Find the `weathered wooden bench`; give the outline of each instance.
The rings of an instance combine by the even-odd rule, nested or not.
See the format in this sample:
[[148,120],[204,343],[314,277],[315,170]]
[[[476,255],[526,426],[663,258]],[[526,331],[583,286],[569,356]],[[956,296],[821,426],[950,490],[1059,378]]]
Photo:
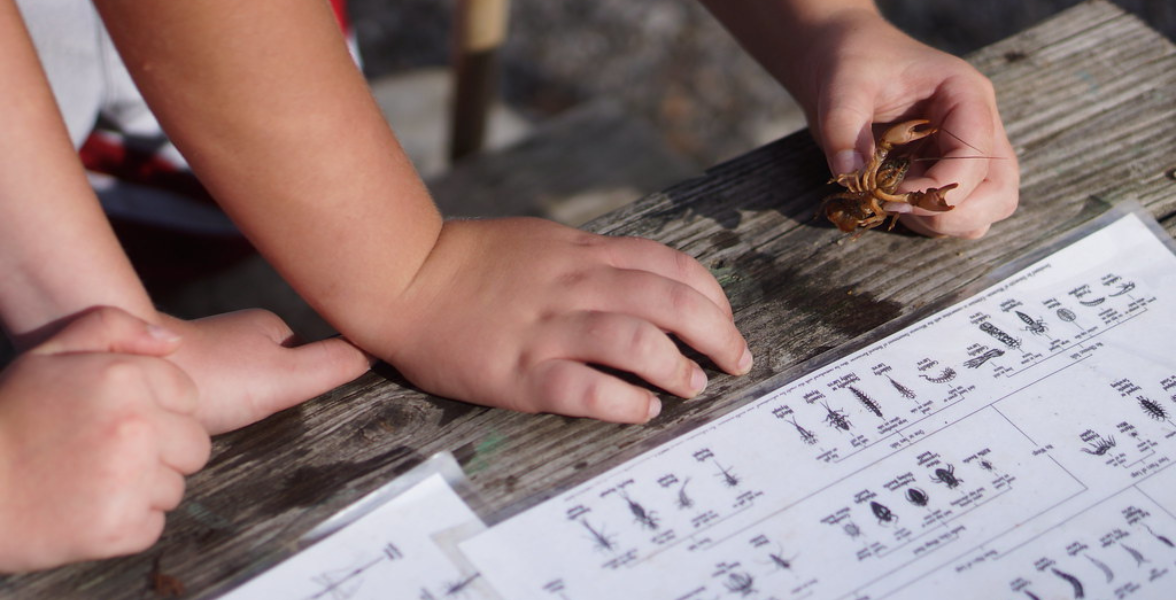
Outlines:
[[874,230],[853,243],[826,223],[812,220],[815,208],[827,191],[825,158],[805,132],[789,136],[592,222],[588,227],[602,233],[651,237],[695,256],[714,271],[726,289],[758,361],[752,374],[737,379],[715,373],[705,397],[691,401],[667,400],[663,414],[647,427],[620,426],[553,416],[522,415],[432,397],[414,389],[389,368],[381,368],[326,395],[246,429],[217,438],[211,463],[190,481],[188,498],[171,516],[163,539],[146,554],[0,579],[0,596],[20,598],[150,598],[156,568],[182,582],[191,596],[211,595],[259,568],[320,521],[438,451],[453,451],[486,504],[490,521],[516,513],[672,437],[735,408],[741,391],[772,377],[793,372],[822,353],[843,351],[880,326],[910,317],[1000,265],[1120,202],[1131,198],[1144,204],[1169,232],[1176,233],[1176,46],[1103,0],[1080,5],[1039,26],[969,56],[970,61],[995,81],[1000,107],[1023,169],[1021,210],[980,241],[935,240]]

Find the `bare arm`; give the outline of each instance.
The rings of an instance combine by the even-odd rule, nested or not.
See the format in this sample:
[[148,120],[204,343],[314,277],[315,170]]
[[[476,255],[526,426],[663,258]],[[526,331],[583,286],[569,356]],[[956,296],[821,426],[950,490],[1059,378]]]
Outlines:
[[155,321],[155,310],[122,251],[86,179],[17,8],[11,0],[0,0],[0,117],[0,131],[4,132],[4,143],[0,144],[0,245],[0,313],[5,328],[20,348],[28,348],[48,336],[59,321],[95,305],[119,306],[138,317]]
[[211,431],[220,432],[239,427],[351,380],[367,369],[366,356],[342,340],[334,339],[290,348],[290,330],[278,319],[263,312],[239,313],[186,324],[157,313],[116,239],[87,180],[16,7],[11,0],[0,0],[0,130],[5,133],[0,153],[0,320],[19,348],[27,349],[47,338],[76,315],[96,306],[115,306],[143,320],[181,330],[192,342],[170,357],[196,379],[202,393],[198,415]]
[[160,0],[100,0],[96,3],[140,88],[166,130],[219,201],[265,255],[304,297],[355,344],[390,362],[427,391],[484,404],[632,422],[645,422],[661,409],[654,394],[591,367],[598,364],[631,371],[663,390],[686,397],[700,393],[707,381],[701,367],[680,353],[665,332],[674,333],[729,372],[747,372],[752,358],[733,322],[730,306],[714,278],[693,259],[653,242],[596,236],[545,222],[524,219],[443,224],[425,189],[379,113],[322,0],[284,0],[175,2]]
[[[403,291],[440,235],[441,220],[428,194],[392,134],[351,59],[325,2],[318,0],[168,2],[155,0],[102,0],[96,3],[131,72],[162,124],[216,198],[278,270],[339,327],[351,332],[368,326],[386,310],[385,300]],[[336,300],[344,300],[354,311],[339,311]],[[352,322],[352,315],[363,315],[363,324]]]

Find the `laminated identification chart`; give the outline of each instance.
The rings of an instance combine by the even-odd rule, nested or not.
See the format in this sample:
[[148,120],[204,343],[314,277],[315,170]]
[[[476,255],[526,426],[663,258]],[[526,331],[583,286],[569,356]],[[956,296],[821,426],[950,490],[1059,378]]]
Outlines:
[[462,543],[461,550],[502,598],[552,600],[640,598],[649,600],[959,598],[1173,598],[1176,585],[1176,406],[1176,257],[1139,217],[1130,213],[973,297],[765,395],[726,417],[674,440]]
[[469,600],[498,600],[476,571],[454,558],[456,540],[482,528],[481,522],[439,474],[433,474],[327,537],[222,597],[228,599],[274,598],[316,600],[351,600],[397,598],[420,600],[438,600],[459,597]]

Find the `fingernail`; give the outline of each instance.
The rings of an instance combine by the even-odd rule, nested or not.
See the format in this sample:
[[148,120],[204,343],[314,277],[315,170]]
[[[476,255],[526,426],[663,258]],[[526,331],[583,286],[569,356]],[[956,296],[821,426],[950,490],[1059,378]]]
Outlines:
[[846,174],[855,172],[862,168],[865,164],[863,157],[855,150],[841,150],[836,152],[833,156],[831,167],[834,175]]
[[692,390],[691,397],[696,396],[701,393],[706,389],[708,382],[708,378],[701,368],[696,363],[692,369],[690,388]]
[[883,205],[884,210],[891,213],[908,214],[913,212],[914,207],[909,204],[902,202],[885,202]]
[[147,324],[147,331],[150,336],[158,340],[172,342],[179,340],[181,336],[168,328],[153,324]]
[[753,357],[749,348],[745,348],[743,353],[737,364],[737,374],[741,375],[749,372],[753,364]]
[[651,420],[658,416],[662,409],[662,405],[661,401],[657,398],[651,396],[651,400],[649,404],[647,420]]

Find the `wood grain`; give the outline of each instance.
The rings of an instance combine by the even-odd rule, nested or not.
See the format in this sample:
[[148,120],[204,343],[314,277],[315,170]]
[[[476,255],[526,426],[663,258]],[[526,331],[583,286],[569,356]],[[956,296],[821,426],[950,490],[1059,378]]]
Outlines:
[[592,222],[588,228],[608,234],[647,236],[688,252],[710,267],[729,293],[739,323],[758,358],[752,374],[737,379],[714,373],[704,398],[692,401],[666,400],[664,413],[648,427],[619,426],[552,416],[523,415],[431,397],[413,389],[391,369],[381,368],[348,385],[252,427],[217,438],[213,462],[190,480],[188,498],[170,518],[163,540],[143,555],[0,579],[0,596],[16,598],[150,598],[150,572],[157,557],[162,572],[179,579],[192,596],[210,596],[269,564],[315,524],[439,450],[455,453],[494,521],[527,508],[672,437],[736,408],[758,384],[799,371],[808,360],[856,346],[871,331],[915,316],[1001,264],[1127,199],[1143,202],[1171,233],[1176,229],[1176,51],[1169,41],[1105,1],[1091,1],[969,57],[997,86],[1002,114],[1023,168],[1022,207],[980,241],[933,240],[872,230],[853,243],[826,223],[811,219],[822,197],[829,191],[824,157],[805,132],[787,137]]

